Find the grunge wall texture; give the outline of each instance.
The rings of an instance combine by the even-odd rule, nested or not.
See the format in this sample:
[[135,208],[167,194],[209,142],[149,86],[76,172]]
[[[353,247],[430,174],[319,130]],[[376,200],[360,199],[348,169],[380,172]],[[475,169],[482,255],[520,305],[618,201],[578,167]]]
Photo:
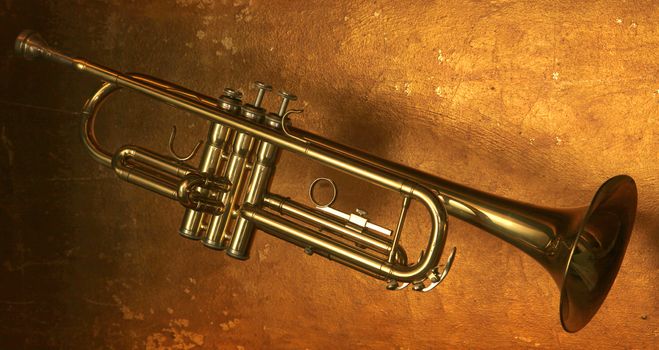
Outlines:
[[[230,349],[283,348],[303,349],[350,348],[428,349],[433,348],[651,348],[658,344],[659,192],[659,4],[655,1],[430,1],[403,3],[398,1],[249,1],[245,0],[91,1],[3,1],[0,7],[0,348]],[[445,282],[431,293],[387,292],[383,284],[259,232],[249,261],[241,262],[177,236],[181,206],[115,179],[113,173],[91,161],[79,141],[79,109],[99,82],[48,62],[27,62],[12,55],[13,40],[22,28],[38,29],[52,45],[120,70],[144,72],[211,95],[219,95],[225,86],[241,87],[251,102],[255,96],[248,83],[258,79],[298,94],[305,115],[295,117],[296,125],[340,142],[487,191],[544,206],[585,206],[603,180],[623,172],[634,177],[640,190],[636,225],[620,274],[604,306],[589,326],[575,335],[562,332],[558,318],[559,295],[553,281],[534,261],[497,239],[462,222],[452,219],[447,246],[459,248],[454,267]],[[178,147],[183,152],[206,134],[206,122],[130,92],[110,101],[99,121],[99,138],[111,149],[130,142],[165,152],[170,125],[179,125]],[[335,177],[340,187],[340,207],[349,210],[359,205],[386,224],[388,212],[395,213],[399,202],[348,178],[289,154],[282,156],[273,190],[303,200],[307,184],[321,174]],[[423,242],[424,220],[412,218],[403,242]],[[265,106],[274,109],[279,102],[270,95]]]

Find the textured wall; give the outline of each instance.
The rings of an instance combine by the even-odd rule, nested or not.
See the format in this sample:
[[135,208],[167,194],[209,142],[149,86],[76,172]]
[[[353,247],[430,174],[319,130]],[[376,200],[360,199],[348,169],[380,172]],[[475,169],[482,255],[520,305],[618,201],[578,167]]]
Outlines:
[[[132,1],[4,1],[0,7],[0,348],[213,348],[393,348],[492,347],[651,348],[659,342],[658,286],[659,130],[659,7],[656,1],[505,1],[367,2],[204,0]],[[562,332],[558,319],[558,292],[553,282],[536,263],[504,243],[467,224],[452,220],[447,245],[459,248],[454,268],[445,282],[430,294],[384,291],[384,284],[317,257],[308,257],[299,249],[259,232],[249,261],[240,262],[177,235],[181,207],[120,181],[89,158],[78,140],[79,108],[99,82],[48,62],[24,62],[12,55],[13,38],[23,28],[37,29],[55,46],[118,69],[148,73],[212,95],[229,85],[241,88],[252,98],[249,82],[259,79],[297,93],[306,114],[295,119],[297,126],[393,160],[494,193],[549,206],[584,206],[604,179],[624,172],[636,178],[639,190],[639,207],[635,229],[619,277],[603,307],[589,326],[575,335]],[[110,103],[99,122],[99,136],[110,148],[131,142],[164,151],[170,124],[179,125],[178,148],[188,148],[205,133],[205,121],[128,93]],[[377,191],[291,155],[283,155],[272,190],[303,200],[308,182],[328,172],[340,184],[342,209],[361,207],[388,224],[398,204],[373,198]],[[413,215],[403,242],[419,247],[425,222]],[[275,98],[265,103],[274,109]]]

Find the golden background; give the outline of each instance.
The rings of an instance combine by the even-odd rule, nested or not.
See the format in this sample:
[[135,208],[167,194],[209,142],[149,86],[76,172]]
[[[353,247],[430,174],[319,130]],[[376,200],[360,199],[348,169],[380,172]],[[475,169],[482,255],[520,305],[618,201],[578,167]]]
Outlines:
[[[659,159],[659,4],[655,1],[369,1],[365,2],[206,0],[131,1],[0,1],[0,348],[161,348],[165,349],[344,348],[424,349],[429,348],[653,348],[659,343],[657,288],[659,261]],[[294,117],[295,125],[345,144],[483,190],[542,205],[561,207],[586,205],[601,182],[617,174],[630,174],[638,184],[639,206],[634,232],[619,276],[598,316],[579,334],[563,333],[558,318],[559,294],[552,279],[533,260],[486,233],[453,218],[446,247],[457,246],[459,252],[449,277],[430,294],[385,291],[384,284],[258,232],[249,261],[242,262],[178,236],[182,207],[122,182],[87,156],[79,140],[77,112],[99,82],[48,62],[27,62],[12,55],[13,40],[21,29],[37,29],[54,46],[120,70],[151,74],[207,94],[220,94],[225,85],[241,88],[252,102],[251,81],[261,80],[297,94],[305,115]],[[130,142],[165,152],[170,125],[179,125],[178,148],[184,151],[206,135],[206,122],[129,92],[110,102],[98,123],[102,142],[114,148]],[[281,158],[273,187],[280,193],[304,200],[307,184],[319,175],[333,175],[340,187],[340,206],[348,211],[357,206],[386,222],[384,213],[395,212],[398,205],[366,186],[286,153]],[[412,218],[403,243],[423,240],[423,220]],[[265,106],[274,109],[279,101],[270,94]]]

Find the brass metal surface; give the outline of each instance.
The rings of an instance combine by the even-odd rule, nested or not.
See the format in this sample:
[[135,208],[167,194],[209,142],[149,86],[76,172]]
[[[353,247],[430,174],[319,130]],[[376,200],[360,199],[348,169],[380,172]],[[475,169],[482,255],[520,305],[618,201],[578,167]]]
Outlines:
[[[124,146],[114,155],[110,165],[124,180],[179,201],[187,207],[199,210],[218,206],[224,210],[218,216],[217,231],[223,234],[219,245],[213,248],[224,249],[223,241],[229,241],[228,255],[241,259],[246,258],[247,242],[234,243],[243,239],[244,231],[229,232],[229,227],[234,208],[240,212],[239,216],[249,220],[257,221],[250,203],[263,196],[271,175],[269,170],[262,172],[262,167],[269,163],[273,166],[276,158],[275,146],[306,157],[386,189],[417,200],[424,205],[430,215],[431,227],[427,244],[417,263],[411,264],[382,261],[363,254],[357,249],[338,245],[330,239],[324,239],[319,235],[310,235],[291,230],[294,240],[301,240],[311,245],[311,249],[316,252],[322,251],[328,257],[366,271],[381,278],[420,283],[429,277],[439,261],[446,237],[446,210],[440,198],[428,188],[412,181],[403,173],[353,157],[349,152],[336,145],[332,149],[307,140],[292,139],[280,130],[268,128],[262,124],[265,113],[260,107],[266,89],[271,88],[262,84],[255,103],[241,109],[241,116],[237,116],[221,108],[208,97],[160,80],[140,75],[138,80],[133,74],[124,74],[81,58],[73,58],[50,47],[37,32],[26,30],[17,37],[15,47],[16,53],[28,59],[43,58],[72,67],[77,70],[102,79],[105,83],[132,89],[153,98],[228,127],[236,131],[232,152],[225,171],[217,177],[210,174],[179,170],[179,160],[148,153],[131,146]],[[94,139],[94,131],[89,128],[98,113],[108,90],[104,84],[85,104],[82,131],[90,134],[82,137],[84,142]],[[162,189],[161,177],[140,174],[139,166],[152,168],[155,172],[181,177],[171,194]],[[124,159],[127,148],[133,158],[143,160],[135,166],[138,171],[128,173],[117,166],[117,159]],[[255,170],[247,163],[256,140],[260,140],[259,153],[255,165],[261,168]],[[181,192],[195,192],[206,198],[202,201],[189,203],[181,199]],[[243,187],[249,167],[259,183],[253,186]],[[109,153],[98,148],[97,144],[92,142],[86,145],[94,159],[98,153]],[[203,183],[190,189],[185,186],[189,177],[203,178]],[[273,227],[279,237],[287,237],[286,223]],[[203,191],[216,187],[218,192],[223,192],[211,204],[212,198]],[[244,190],[253,192],[246,194],[247,201],[239,203]],[[100,159],[98,163],[107,166],[107,159]],[[211,220],[209,233],[216,224]],[[225,189],[220,186],[224,183],[230,184]]]

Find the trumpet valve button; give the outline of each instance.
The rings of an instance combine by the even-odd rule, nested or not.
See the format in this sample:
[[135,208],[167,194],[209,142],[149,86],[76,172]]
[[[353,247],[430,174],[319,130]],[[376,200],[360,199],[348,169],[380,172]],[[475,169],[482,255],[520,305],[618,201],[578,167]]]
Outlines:
[[260,107],[262,103],[265,93],[272,90],[272,86],[259,81],[255,81],[254,86],[258,89],[259,89],[254,105],[256,107]]
[[239,90],[232,88],[228,87],[224,89],[224,96],[226,96],[233,99],[237,99],[238,100],[242,98],[242,92],[239,91]]
[[241,92],[235,89],[229,87],[224,89],[223,95],[219,97],[218,101],[219,103],[219,108],[226,111],[236,113],[240,111],[242,94]]
[[295,101],[299,98],[297,96],[291,93],[281,90],[283,91],[279,91],[278,94],[280,96],[284,99],[291,101]]
[[291,101],[295,101],[297,100],[297,96],[288,92],[284,91],[281,91],[277,94],[282,97],[282,100],[278,114],[279,116],[283,116],[287,110],[288,104]]
[[268,84],[264,83],[260,81],[255,81],[254,84],[254,86],[260,90],[270,91],[272,90],[272,86]]

